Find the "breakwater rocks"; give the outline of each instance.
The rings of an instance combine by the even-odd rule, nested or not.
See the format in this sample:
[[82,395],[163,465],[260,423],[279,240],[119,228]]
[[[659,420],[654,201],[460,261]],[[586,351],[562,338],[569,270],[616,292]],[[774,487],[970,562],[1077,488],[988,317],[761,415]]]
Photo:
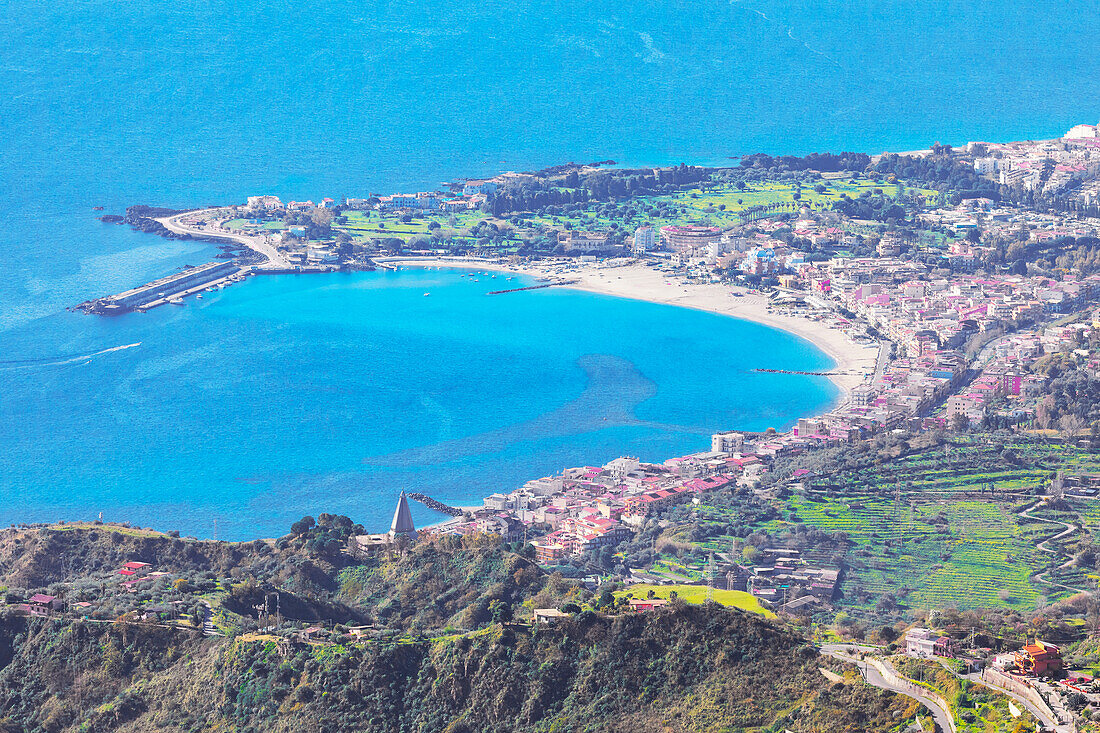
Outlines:
[[127,208],[125,220],[134,230],[157,235],[170,239],[179,239],[188,240],[193,239],[191,235],[172,232],[155,218],[175,215],[185,210],[177,210],[166,208],[143,205],[135,205]]
[[463,515],[463,511],[454,507],[447,505],[419,492],[407,493],[408,498],[415,500],[436,511],[455,517],[459,517]]
[[787,374],[810,376],[822,376],[826,377],[838,374],[836,371],[813,371],[791,370],[764,368],[756,368],[751,371],[762,373]]
[[503,290],[493,291],[489,291],[487,295],[496,295],[509,293],[526,291],[542,289],[556,286],[571,285],[580,281],[574,279],[572,280],[564,280],[543,284]]

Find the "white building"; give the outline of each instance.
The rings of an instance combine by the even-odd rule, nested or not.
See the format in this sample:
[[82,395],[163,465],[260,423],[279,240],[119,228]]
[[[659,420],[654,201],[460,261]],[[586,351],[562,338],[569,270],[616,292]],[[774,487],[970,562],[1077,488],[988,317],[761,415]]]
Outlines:
[[743,450],[745,441],[744,434],[737,432],[729,431],[713,434],[712,437],[712,451],[724,453],[738,453]]
[[907,633],[905,638],[906,648],[906,653],[911,656],[920,657],[933,657],[936,638],[935,634],[930,630],[926,628],[913,628]]
[[653,227],[649,226],[636,228],[634,235],[632,252],[635,254],[643,254],[653,249],[655,245],[655,232]]
[[992,157],[985,157],[983,158],[976,158],[974,161],[974,168],[977,173],[981,175],[990,175],[998,171],[999,165],[997,159]]
[[1072,127],[1063,137],[1063,139],[1090,139],[1098,137],[1097,126],[1083,124]]
[[604,466],[614,477],[621,479],[633,471],[639,468],[640,462],[637,458],[629,457],[621,457],[613,460]]
[[269,195],[251,196],[247,198],[247,208],[253,210],[273,210],[282,208],[282,204],[280,200],[277,196]]

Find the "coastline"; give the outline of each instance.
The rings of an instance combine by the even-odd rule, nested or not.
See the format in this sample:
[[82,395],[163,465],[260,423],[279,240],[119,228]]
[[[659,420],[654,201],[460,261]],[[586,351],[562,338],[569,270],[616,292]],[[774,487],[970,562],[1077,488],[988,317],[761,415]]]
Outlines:
[[845,333],[823,321],[772,312],[766,297],[735,285],[712,283],[689,283],[641,264],[609,267],[575,263],[524,265],[513,266],[470,258],[407,258],[385,258],[386,264],[410,267],[442,267],[503,272],[540,277],[567,277],[578,282],[560,286],[599,294],[695,309],[741,319],[781,330],[811,344],[834,362],[828,378],[842,393],[830,410],[846,402],[852,390],[874,373],[879,349],[857,343]]

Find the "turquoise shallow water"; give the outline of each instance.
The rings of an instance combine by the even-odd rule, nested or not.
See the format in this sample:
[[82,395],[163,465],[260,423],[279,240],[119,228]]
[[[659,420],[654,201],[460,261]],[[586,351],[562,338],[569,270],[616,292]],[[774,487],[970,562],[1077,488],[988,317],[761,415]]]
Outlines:
[[822,368],[830,362],[812,347],[781,332],[707,313],[554,288],[488,297],[486,291],[532,281],[481,276],[476,283],[455,271],[406,270],[402,272],[261,277],[180,306],[110,319],[85,319],[89,334],[76,343],[42,356],[32,338],[23,348],[40,356],[0,363],[0,379],[20,400],[5,400],[0,422],[5,500],[0,521],[105,516],[208,534],[216,517],[223,537],[278,533],[303,514],[334,510],[380,526],[400,488],[421,490],[447,502],[464,503],[570,465],[604,462],[626,451],[653,461],[706,446],[710,431],[733,425],[759,430],[827,405],[837,392],[827,380],[751,373],[752,367]]
[[[733,321],[706,330],[742,347],[731,352],[691,337],[708,316],[559,292],[511,302],[510,307],[562,307],[518,325],[477,297],[461,309],[462,284],[432,286],[432,299],[404,272],[409,292],[382,276],[319,281],[290,278],[257,281],[186,307],[110,322],[65,313],[65,307],[212,257],[206,244],[169,242],[97,223],[91,206],[118,212],[134,202],[193,207],[268,192],[293,200],[435,187],[442,179],[609,157],[627,164],[722,163],[742,152],[913,149],[931,142],[1049,137],[1100,116],[1094,39],[1100,25],[1091,2],[826,0],[742,2],[480,2],[270,3],[183,0],[172,4],[59,0],[47,4],[7,3],[1,8],[0,83],[6,98],[0,117],[0,439],[0,521],[92,516],[95,512],[209,535],[214,515],[232,536],[282,532],[294,514],[339,509],[379,526],[399,485],[423,484],[453,500],[480,497],[491,475],[506,484],[569,464],[628,452],[655,458],[696,445],[713,426],[780,424],[829,400],[828,387],[805,379],[767,389],[746,379],[740,363],[782,352],[752,346]],[[440,471],[416,468],[439,459],[439,444],[463,454]],[[450,316],[412,317],[451,303]],[[86,355],[139,341],[141,346],[82,359]],[[600,314],[623,326],[601,332]],[[408,316],[388,310],[407,296]]]

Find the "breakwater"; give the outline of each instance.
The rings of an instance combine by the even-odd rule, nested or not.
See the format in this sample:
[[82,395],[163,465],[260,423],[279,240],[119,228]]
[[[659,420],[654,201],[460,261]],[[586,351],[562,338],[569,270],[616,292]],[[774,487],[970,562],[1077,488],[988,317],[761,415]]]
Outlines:
[[838,372],[832,371],[813,371],[791,370],[763,368],[754,368],[752,372],[779,374],[787,374],[809,376],[822,376],[827,377],[835,375]]
[[184,270],[121,293],[83,302],[71,309],[91,314],[106,315],[119,315],[134,311],[144,311],[168,303],[182,303],[182,298],[201,291],[221,287],[242,280],[250,274],[250,270],[244,269],[233,263],[225,262],[211,262]]
[[447,514],[453,517],[461,517],[464,513],[462,510],[445,504],[426,495],[418,492],[407,493],[408,498],[415,500],[436,511]]
[[535,290],[557,286],[561,286],[573,284],[579,281],[575,279],[571,280],[565,280],[542,284],[517,288],[494,291],[489,291],[486,295],[495,295],[516,292]]

